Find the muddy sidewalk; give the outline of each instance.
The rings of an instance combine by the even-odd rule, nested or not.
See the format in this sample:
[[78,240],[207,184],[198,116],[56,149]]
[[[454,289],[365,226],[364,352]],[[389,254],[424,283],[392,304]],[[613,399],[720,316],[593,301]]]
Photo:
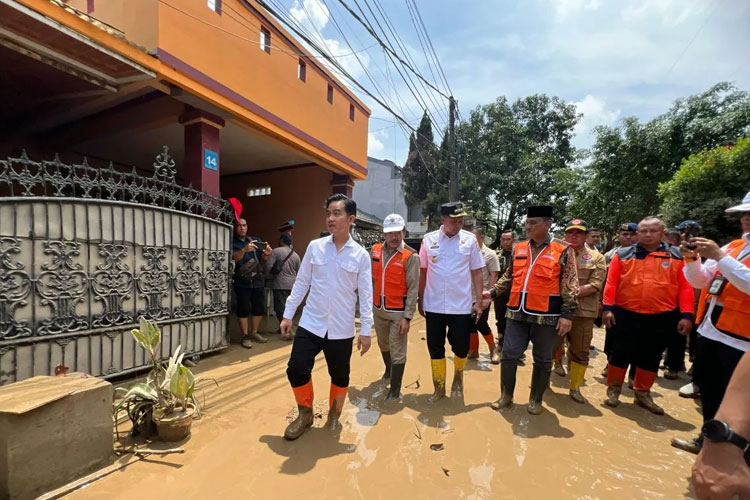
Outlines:
[[[567,380],[553,373],[542,416],[533,417],[526,412],[531,365],[519,368],[515,408],[499,413],[488,407],[499,395],[499,367],[490,364],[486,345],[482,345],[480,359],[468,362],[465,378],[465,405],[457,406],[447,399],[431,406],[426,400],[432,389],[429,358],[424,340],[424,320],[418,316],[412,323],[402,402],[382,403],[386,385],[379,380],[384,368],[376,345],[363,357],[353,354],[351,384],[342,419],[344,430],[337,440],[322,429],[327,409],[329,381],[323,356],[318,358],[313,376],[316,405],[315,426],[294,443],[281,438],[295,403],[284,372],[291,345],[273,336],[270,342],[249,351],[236,347],[200,362],[198,374],[216,378],[220,386],[206,388],[203,418],[193,424],[193,436],[184,444],[185,454],[145,458],[67,496],[72,499],[121,499],[159,497],[188,499],[281,498],[329,499],[540,498],[668,499],[692,497],[688,478],[695,457],[669,446],[670,437],[694,435],[702,419],[696,402],[678,397],[677,389],[688,381],[684,374],[672,382],[659,377],[654,388],[655,401],[666,409],[666,416],[656,416],[632,404],[632,392],[625,387],[618,409],[604,407],[605,387],[599,374],[604,366],[603,330],[595,331],[595,350],[582,392],[590,404],[578,405],[567,396]],[[448,359],[448,384],[450,388],[452,364]]]

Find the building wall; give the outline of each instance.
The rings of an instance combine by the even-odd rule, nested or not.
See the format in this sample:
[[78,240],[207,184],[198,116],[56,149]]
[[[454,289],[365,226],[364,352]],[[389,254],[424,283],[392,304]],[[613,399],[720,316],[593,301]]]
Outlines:
[[88,12],[89,0],[67,0],[67,4],[85,13],[89,13],[93,17],[122,31],[127,39],[143,47],[150,52],[155,51],[158,46],[158,20],[159,2],[154,0],[93,0],[93,11]]
[[[295,219],[295,227],[293,235],[295,248],[302,256],[310,240],[318,238],[320,231],[326,231],[324,201],[331,193],[332,174],[321,167],[315,166],[273,170],[226,177],[221,178],[221,191],[223,198],[237,197],[243,205],[243,216],[248,222],[248,233],[262,238],[274,247],[278,246],[280,233],[277,229],[281,222],[290,219]],[[271,187],[271,196],[247,197],[247,188]]]
[[353,197],[360,209],[381,219],[392,213],[398,213],[407,219],[407,209],[401,184],[401,178],[400,173],[395,164],[388,160],[379,160],[368,156],[368,176],[366,180],[354,182]]

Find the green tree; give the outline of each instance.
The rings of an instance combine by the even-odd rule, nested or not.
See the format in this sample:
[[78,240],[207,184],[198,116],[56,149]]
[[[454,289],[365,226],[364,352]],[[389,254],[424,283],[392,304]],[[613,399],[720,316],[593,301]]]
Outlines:
[[659,185],[659,194],[663,199],[661,210],[666,222],[670,225],[674,225],[685,219],[697,220],[702,224],[708,237],[724,243],[737,237],[739,227],[736,214],[727,214],[724,210],[729,206],[737,204],[750,189],[750,137],[739,139],[734,147],[721,146],[695,154],[684,160],[672,179]]
[[444,170],[443,163],[439,161],[438,151],[434,143],[434,139],[431,120],[427,113],[424,113],[417,130],[410,135],[409,150],[407,159],[402,170],[402,185],[405,195],[405,200],[408,206],[423,205],[424,216],[429,216],[436,213],[436,205],[442,204],[441,191],[445,192],[444,200],[447,200],[448,172]]

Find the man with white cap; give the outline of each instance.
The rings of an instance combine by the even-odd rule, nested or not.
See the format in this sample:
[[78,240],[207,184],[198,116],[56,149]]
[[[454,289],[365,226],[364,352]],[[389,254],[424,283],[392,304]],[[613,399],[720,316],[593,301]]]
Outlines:
[[[701,365],[701,400],[703,407],[704,432],[692,440],[673,439],[671,445],[697,454],[702,448],[706,425],[712,426],[718,421],[714,419],[733,372],[743,354],[750,348],[750,192],[739,205],[728,208],[726,212],[739,214],[742,227],[742,237],[732,241],[720,248],[715,242],[705,238],[691,238],[682,242],[682,251],[686,262],[684,272],[688,282],[695,287],[702,289],[696,317],[700,324],[697,356]],[[720,424],[732,426],[732,422],[724,422]],[[707,259],[701,264],[700,256]],[[741,436],[747,440],[750,436]]]
[[384,379],[390,379],[390,389],[385,400],[399,399],[405,365],[408,340],[407,335],[417,306],[420,269],[418,253],[403,242],[405,223],[403,217],[397,214],[390,214],[384,219],[383,226],[385,242],[373,245],[371,252],[373,287],[373,301],[374,323],[378,342],[385,365]]
[[[698,328],[699,339],[697,356],[702,366],[700,384],[704,424],[703,431],[698,437],[689,440],[673,439],[671,445],[697,454],[703,446],[704,435],[715,441],[711,434],[706,434],[706,429],[715,427],[728,428],[737,423],[714,420],[730,379],[743,354],[750,348],[750,193],[748,193],[741,204],[728,208],[726,212],[740,214],[742,237],[720,248],[714,241],[705,238],[695,237],[683,241],[681,247],[686,264],[684,268],[685,277],[692,286],[702,289],[696,319],[701,324]],[[750,439],[750,434],[740,438]],[[700,257],[707,258],[702,264]]]

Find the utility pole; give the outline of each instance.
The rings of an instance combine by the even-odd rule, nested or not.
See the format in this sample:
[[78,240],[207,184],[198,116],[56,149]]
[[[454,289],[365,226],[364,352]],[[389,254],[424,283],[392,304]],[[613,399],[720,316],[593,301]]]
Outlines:
[[453,202],[458,200],[459,195],[458,168],[458,159],[456,149],[455,120],[456,103],[452,95],[449,99],[449,141],[450,155],[449,166],[450,170],[449,191],[449,201]]

